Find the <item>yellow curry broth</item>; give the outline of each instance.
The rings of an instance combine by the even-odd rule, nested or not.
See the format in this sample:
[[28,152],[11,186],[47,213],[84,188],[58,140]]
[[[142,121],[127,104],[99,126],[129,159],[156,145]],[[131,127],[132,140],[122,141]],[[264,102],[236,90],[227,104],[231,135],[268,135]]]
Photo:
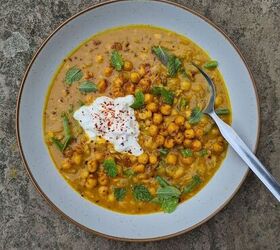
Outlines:
[[[157,196],[159,184],[155,176],[160,176],[180,190],[191,186],[194,176],[199,176],[199,181],[185,194],[180,195],[181,202],[195,195],[208,181],[215,174],[226,154],[227,145],[217,128],[208,116],[202,116],[199,122],[191,125],[189,120],[195,107],[202,109],[208,101],[208,92],[205,80],[191,64],[193,62],[203,67],[210,59],[207,53],[190,40],[170,31],[148,26],[129,26],[110,30],[96,35],[79,46],[72,54],[65,58],[51,85],[45,108],[44,117],[45,138],[51,156],[57,168],[70,185],[84,197],[101,206],[115,211],[132,214],[140,214],[160,211],[162,206],[155,202],[139,200],[133,194],[133,188],[137,185],[142,185],[146,188],[153,199]],[[115,151],[112,145],[101,138],[93,141],[88,140],[82,129],[72,116],[73,112],[83,104],[91,104],[98,96],[108,96],[114,98],[130,94],[134,95],[136,90],[141,90],[145,95],[145,108],[134,110],[140,129],[139,143],[145,152],[139,157]],[[187,73],[187,77],[178,72],[175,77],[169,77],[166,68],[152,52],[151,47],[160,45],[180,59]],[[213,68],[205,71],[213,78],[217,92],[217,97],[215,101],[216,108],[225,108],[230,109],[230,103],[224,81],[217,68]],[[52,137],[62,142],[66,139],[61,118],[63,114],[68,116],[73,139],[62,153],[52,141]],[[161,98],[152,94],[150,89],[154,86],[163,86],[175,95],[173,106],[163,102]],[[75,66],[83,72],[83,78],[70,85],[65,84],[65,77],[68,71]],[[113,158],[117,166],[117,176],[112,178],[104,171],[103,161],[109,158]],[[118,71],[113,68],[110,61],[112,51],[118,51],[124,62],[123,70]],[[98,91],[94,93],[80,93],[79,86],[85,79],[97,84]],[[124,197],[118,201],[114,192],[115,188],[122,188],[126,190]],[[182,109],[178,107],[182,98],[186,100],[188,104]],[[227,123],[231,123],[231,114],[221,116]],[[192,155],[182,156],[182,149],[187,149]],[[163,156],[162,149],[170,151]]]

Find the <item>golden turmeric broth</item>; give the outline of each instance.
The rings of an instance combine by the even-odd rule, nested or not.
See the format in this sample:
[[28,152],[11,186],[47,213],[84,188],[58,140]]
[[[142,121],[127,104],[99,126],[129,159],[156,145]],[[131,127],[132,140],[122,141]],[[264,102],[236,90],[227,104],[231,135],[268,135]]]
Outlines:
[[[224,81],[217,67],[217,62],[210,59],[209,55],[192,41],[171,31],[149,26],[140,25],[116,28],[100,33],[83,43],[71,54],[65,58],[53,80],[46,101],[44,113],[44,126],[45,140],[52,158],[58,170],[70,185],[82,196],[96,204],[114,211],[131,214],[142,214],[162,211],[170,213],[174,211],[179,204],[195,195],[213,176],[221,164],[227,152],[227,145],[213,121],[201,112],[208,100],[209,94],[205,80],[192,63],[197,64],[209,74],[215,83],[217,95],[215,102],[216,111],[225,122],[231,123],[230,104]],[[142,154],[138,156],[125,152],[117,152],[112,144],[101,136],[90,138],[72,115],[84,105],[90,105],[99,97],[105,96],[113,98],[128,96],[135,95],[133,110],[140,131],[138,142],[143,150]]]

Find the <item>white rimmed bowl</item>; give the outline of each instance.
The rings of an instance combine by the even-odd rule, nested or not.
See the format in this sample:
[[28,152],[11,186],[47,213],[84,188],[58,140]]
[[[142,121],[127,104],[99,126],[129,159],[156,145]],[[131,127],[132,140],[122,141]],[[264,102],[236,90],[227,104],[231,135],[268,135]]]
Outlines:
[[226,158],[218,171],[210,181],[196,196],[180,205],[173,214],[158,213],[145,215],[127,215],[114,212],[102,208],[84,199],[67,184],[54,166],[43,140],[42,114],[46,95],[51,79],[61,61],[67,54],[84,40],[96,33],[112,27],[133,24],[148,24],[166,28],[186,36],[198,44],[208,52],[211,57],[219,61],[219,66],[227,85],[231,101],[233,114],[233,127],[250,147],[254,151],[257,145],[259,129],[259,108],[257,95],[254,82],[247,66],[238,50],[224,33],[204,17],[182,6],[170,2],[160,1],[113,1],[94,6],[79,13],[68,20],[56,29],[46,40],[34,56],[25,74],[18,98],[17,113],[17,134],[20,150],[29,175],[37,189],[46,199],[51,206],[61,213],[64,217],[85,229],[110,238],[133,241],[156,240],[167,238],[190,230],[206,221],[223,208],[236,192],[244,180],[248,171],[247,167],[230,147]]

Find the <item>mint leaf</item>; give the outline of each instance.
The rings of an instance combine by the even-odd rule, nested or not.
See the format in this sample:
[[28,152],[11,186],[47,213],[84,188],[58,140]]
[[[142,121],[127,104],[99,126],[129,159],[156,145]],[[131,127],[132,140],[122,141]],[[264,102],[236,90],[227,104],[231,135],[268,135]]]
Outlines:
[[75,81],[79,81],[83,76],[83,72],[77,67],[75,66],[71,68],[66,72],[65,81],[68,85],[69,85],[73,84]]
[[188,104],[188,102],[186,98],[182,97],[179,99],[179,102],[178,107],[179,111],[183,111],[186,107]]
[[123,61],[122,57],[118,51],[113,51],[111,55],[111,64],[117,71],[121,71],[123,67],[124,62]]
[[152,51],[157,57],[161,62],[163,64],[166,66],[167,66],[169,58],[169,55],[168,50],[160,46],[154,46],[153,48],[152,46]]
[[174,93],[170,91],[163,87],[156,86],[152,88],[151,91],[152,94],[157,96],[161,96],[164,103],[166,103],[172,105],[174,100]]
[[196,175],[192,177],[192,181],[186,186],[184,188],[182,192],[184,194],[189,193],[202,182],[201,178],[197,175]]
[[202,150],[198,152],[200,157],[206,156],[208,153],[207,149],[202,149]]
[[226,108],[219,108],[215,110],[216,114],[219,115],[226,115],[230,114],[230,110]]
[[114,188],[114,195],[117,201],[119,201],[123,200],[126,194],[127,190],[124,188]]
[[170,186],[160,187],[158,188],[157,193],[158,197],[166,197],[168,196],[175,197],[179,198],[180,197],[181,191],[177,188],[173,186],[172,186],[168,185]]
[[83,93],[85,93],[96,92],[98,89],[97,85],[94,83],[90,81],[84,81],[80,84],[79,89],[79,91]]
[[190,117],[188,121],[189,121],[190,124],[197,124],[201,119],[203,114],[201,109],[198,107],[197,107],[193,109]]
[[53,137],[52,136],[51,141],[62,153],[63,150],[64,145],[63,147],[63,145],[57,138]]
[[142,91],[138,91],[135,93],[135,97],[134,102],[130,107],[134,109],[138,109],[143,107],[144,105],[144,95]]
[[204,68],[209,69],[213,69],[217,67],[218,67],[218,62],[214,60],[210,61],[204,64]]
[[109,177],[116,177],[117,173],[117,166],[114,160],[115,159],[106,159],[103,163],[104,168],[106,173]]
[[135,185],[133,188],[133,195],[135,198],[136,199],[142,201],[150,201],[152,198],[152,196],[147,188],[143,185]]
[[185,157],[191,157],[193,154],[191,149],[182,149],[181,152],[182,156]]
[[181,67],[182,64],[180,60],[175,56],[170,56],[167,64],[168,74],[171,77],[177,76],[176,75],[178,71]]
[[131,168],[127,168],[129,169],[124,170],[123,174],[127,177],[131,177],[131,176],[135,175],[135,173]]
[[170,197],[166,199],[164,198],[160,198],[161,208],[165,213],[170,213],[174,212],[177,207],[179,203],[179,198],[174,197]]
[[161,187],[166,187],[171,185],[163,178],[159,176],[156,176],[156,179],[159,184]]
[[160,154],[160,156],[166,156],[169,152],[169,150],[165,148],[161,148],[158,150]]

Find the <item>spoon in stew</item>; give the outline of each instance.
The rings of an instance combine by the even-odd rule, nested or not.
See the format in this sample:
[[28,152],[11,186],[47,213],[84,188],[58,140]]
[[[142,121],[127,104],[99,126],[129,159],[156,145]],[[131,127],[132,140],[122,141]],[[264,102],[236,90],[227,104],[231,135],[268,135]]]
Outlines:
[[208,105],[204,108],[203,113],[207,114],[214,120],[220,131],[222,135],[235,151],[264,184],[276,198],[280,203],[280,187],[279,183],[277,183],[276,179],[272,176],[264,166],[257,158],[243,141],[233,129],[221,119],[218,116],[215,112],[214,107],[214,103],[216,95],[214,83],[211,79],[200,67],[195,64],[193,64],[205,78],[208,83],[210,91],[210,97]]

